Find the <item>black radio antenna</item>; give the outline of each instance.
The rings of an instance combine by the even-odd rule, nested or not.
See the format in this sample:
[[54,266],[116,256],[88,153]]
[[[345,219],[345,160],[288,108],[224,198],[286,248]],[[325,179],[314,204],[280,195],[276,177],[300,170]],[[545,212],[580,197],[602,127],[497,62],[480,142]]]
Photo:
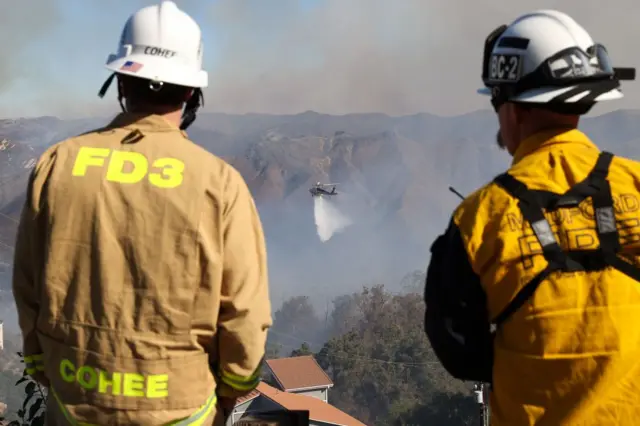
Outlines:
[[449,190],[463,200],[465,199],[465,197],[453,187],[451,186],[449,186]]

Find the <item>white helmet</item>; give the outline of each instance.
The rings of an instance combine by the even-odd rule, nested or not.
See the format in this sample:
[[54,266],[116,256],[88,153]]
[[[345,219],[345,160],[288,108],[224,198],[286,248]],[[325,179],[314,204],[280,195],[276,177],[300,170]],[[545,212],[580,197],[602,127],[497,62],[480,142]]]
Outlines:
[[508,26],[503,25],[492,32],[485,41],[482,78],[485,86],[477,92],[492,96],[492,104],[496,110],[505,102],[513,101],[523,103],[544,104],[561,112],[576,113],[586,113],[595,102],[623,98],[619,80],[635,80],[635,68],[613,68],[605,47],[594,42],[586,30],[566,14],[553,10],[540,10],[521,16]]
[[127,20],[120,38],[118,52],[108,56],[106,68],[115,73],[105,82],[98,96],[103,97],[116,73],[150,80],[159,91],[164,83],[166,83],[198,89],[192,98],[202,99],[200,88],[208,87],[208,72],[202,69],[203,61],[203,47],[201,30],[198,24],[187,14],[178,8],[174,1],[162,0],[159,5],[148,6],[137,11]]
[[114,72],[157,81],[195,88],[208,87],[208,74],[202,67],[203,56],[201,31],[199,25],[187,14],[178,8],[174,1],[163,1],[158,5],[153,5],[140,9],[129,18],[125,25],[120,39],[118,53],[109,55],[106,68]]

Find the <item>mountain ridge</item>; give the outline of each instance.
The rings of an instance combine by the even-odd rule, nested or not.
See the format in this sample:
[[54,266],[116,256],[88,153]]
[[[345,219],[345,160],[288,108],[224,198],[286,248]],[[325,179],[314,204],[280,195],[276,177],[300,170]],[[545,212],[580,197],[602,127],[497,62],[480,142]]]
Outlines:
[[[326,299],[345,287],[387,279],[396,283],[407,271],[425,268],[430,242],[443,229],[458,201],[447,189],[450,184],[465,194],[475,190],[509,167],[510,157],[496,146],[497,119],[492,111],[480,110],[461,115],[442,117],[427,113],[399,116],[375,113],[332,115],[309,111],[292,115],[201,113],[188,132],[192,140],[230,163],[242,174],[256,199],[267,237],[274,294],[308,293],[307,288],[312,287],[320,299]],[[24,195],[30,164],[48,145],[108,123],[109,118],[62,120],[51,116],[29,119],[0,120],[0,140],[6,140],[13,148],[0,151],[0,213],[17,219]],[[581,128],[605,149],[630,158],[640,155],[640,110],[619,110],[583,120]],[[324,244],[317,238],[313,221],[313,204],[308,189],[316,181],[340,183],[340,193],[334,202],[357,220],[353,225]],[[0,215],[0,242],[12,241],[16,223]],[[0,246],[0,262],[10,263],[10,252]]]

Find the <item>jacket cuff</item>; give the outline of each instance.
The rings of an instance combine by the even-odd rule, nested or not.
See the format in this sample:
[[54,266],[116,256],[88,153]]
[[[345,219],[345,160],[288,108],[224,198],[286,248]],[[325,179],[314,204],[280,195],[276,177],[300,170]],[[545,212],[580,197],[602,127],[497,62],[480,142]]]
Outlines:
[[261,381],[261,368],[259,367],[249,376],[240,376],[224,370],[220,371],[218,375],[218,396],[225,397],[231,398],[243,396],[255,389]]

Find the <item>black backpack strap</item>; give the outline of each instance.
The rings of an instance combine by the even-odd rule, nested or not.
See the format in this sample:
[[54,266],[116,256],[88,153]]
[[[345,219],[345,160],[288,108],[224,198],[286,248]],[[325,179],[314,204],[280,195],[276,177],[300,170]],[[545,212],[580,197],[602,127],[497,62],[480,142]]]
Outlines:
[[549,223],[545,217],[543,209],[535,193],[528,189],[526,185],[507,173],[503,173],[495,178],[494,182],[503,188],[513,197],[519,201],[519,207],[525,221],[529,222],[536,237],[542,248],[543,254],[548,263],[546,267],[522,288],[511,301],[492,322],[498,327],[526,303],[544,280],[552,273],[556,271],[570,271],[583,270],[582,265],[567,256],[558,243]]
[[593,205],[601,251],[607,257],[616,255],[620,250],[619,234],[617,230],[613,199],[610,184],[607,178],[610,165],[614,156],[610,153],[605,151],[601,153],[594,168],[591,172],[589,176],[590,185],[597,190],[592,196]]

